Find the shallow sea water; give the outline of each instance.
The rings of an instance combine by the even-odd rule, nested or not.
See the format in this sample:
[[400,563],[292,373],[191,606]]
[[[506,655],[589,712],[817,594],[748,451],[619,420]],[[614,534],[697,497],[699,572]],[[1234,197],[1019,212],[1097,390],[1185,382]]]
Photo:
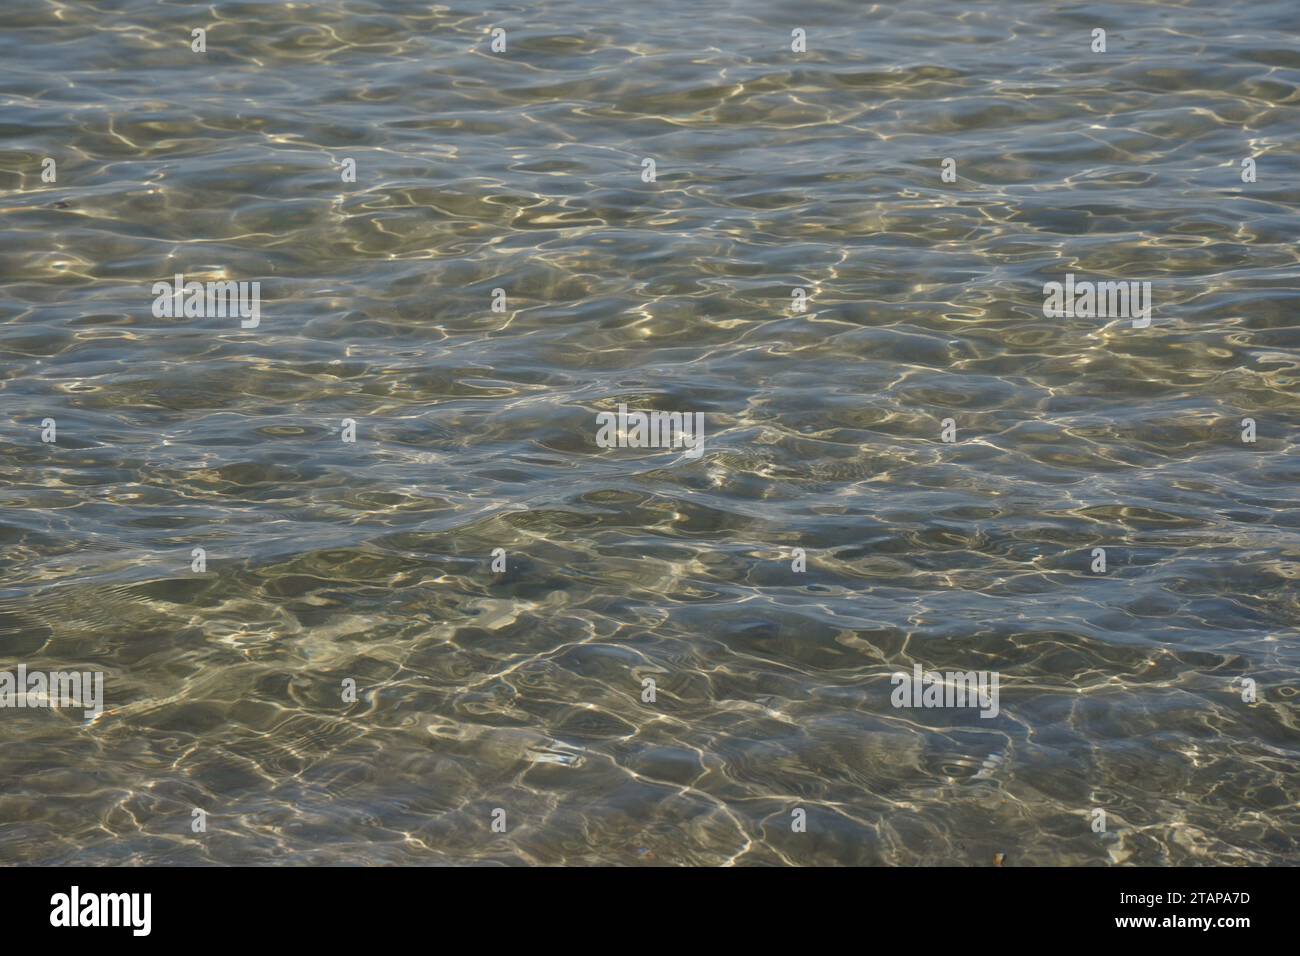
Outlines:
[[[0,668],[103,670],[107,709],[89,722],[70,709],[0,709],[0,863],[841,864],[1094,864],[1300,863],[1300,457],[1299,256],[1300,19],[1293,3],[790,2],[280,3],[6,0],[0,8]],[[247,331],[229,318],[154,318],[152,284],[174,276],[262,282],[262,325]],[[1067,274],[1152,282],[1152,326],[1111,318],[1044,318],[1042,285]],[[618,406],[705,413],[705,453],[596,447],[595,414]],[[890,674],[925,669],[999,672],[1000,713],[892,707]],[[194,26],[208,29],[206,55],[189,50]],[[494,26],[507,29],[507,53],[488,51]],[[191,548],[207,550],[207,573],[190,572]],[[808,53],[790,52],[794,27],[808,30]],[[1107,29],[1107,53],[1090,52],[1092,28]],[[357,183],[341,182],[341,159],[356,159]],[[207,811],[208,832],[191,833],[192,809]],[[43,419],[57,420],[57,443],[40,442]]]

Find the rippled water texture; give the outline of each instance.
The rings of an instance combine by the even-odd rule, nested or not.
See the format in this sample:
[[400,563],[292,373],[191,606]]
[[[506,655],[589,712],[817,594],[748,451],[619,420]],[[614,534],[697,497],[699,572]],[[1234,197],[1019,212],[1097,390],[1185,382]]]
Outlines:
[[[1298,292],[1300,21],[1293,0],[1228,4],[533,2],[496,6],[331,0],[291,3],[2,0],[0,41],[0,667],[103,671],[107,710],[0,709],[0,861],[11,863],[246,863],[991,864],[1271,864],[1300,862]],[[262,325],[246,331],[232,318],[154,318],[152,284],[174,276],[262,282]],[[1152,282],[1152,326],[1111,318],[1044,318],[1043,285],[1066,276]],[[1000,674],[1000,713],[891,707],[891,674],[914,666]],[[595,414],[618,406],[705,413],[705,452],[597,447]],[[207,29],[207,54],[190,52],[191,28]],[[807,30],[808,53],[791,52],[791,29]]]

